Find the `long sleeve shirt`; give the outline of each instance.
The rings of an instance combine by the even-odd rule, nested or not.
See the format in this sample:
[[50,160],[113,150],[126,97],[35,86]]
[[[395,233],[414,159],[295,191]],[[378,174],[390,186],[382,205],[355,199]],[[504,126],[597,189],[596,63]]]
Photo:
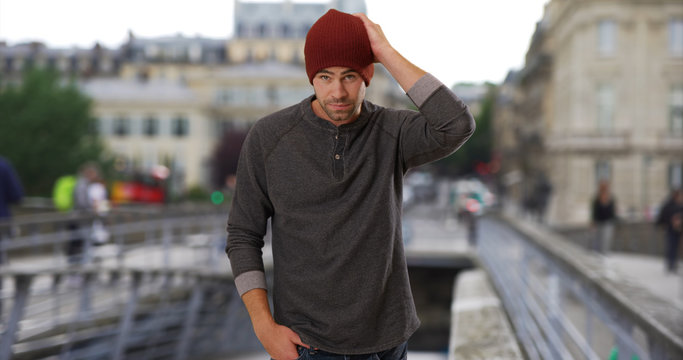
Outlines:
[[385,350],[406,342],[419,325],[409,283],[401,231],[403,177],[409,169],[450,155],[474,133],[474,120],[466,105],[445,86],[427,73],[407,93],[420,111],[387,109],[364,100],[359,118],[354,122],[338,127],[314,114],[311,106],[314,96],[262,119],[250,130],[241,152],[237,174],[236,191],[228,221],[228,241],[226,249],[240,296],[253,288],[266,288],[262,251],[268,218],[272,223],[273,281],[272,291],[275,322],[289,327],[299,335],[304,343],[333,353],[360,354]]

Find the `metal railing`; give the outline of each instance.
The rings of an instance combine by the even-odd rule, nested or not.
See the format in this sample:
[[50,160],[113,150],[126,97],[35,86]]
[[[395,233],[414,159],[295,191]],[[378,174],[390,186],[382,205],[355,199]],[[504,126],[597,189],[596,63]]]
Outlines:
[[[91,214],[52,215],[21,218],[4,225],[5,229],[12,228],[15,235],[0,241],[0,252],[6,260],[0,269],[0,333],[0,359],[38,359],[58,356],[62,359],[189,359],[260,348],[252,331],[242,330],[249,319],[236,291],[224,253],[226,212],[215,211],[115,214],[103,220],[110,237],[106,243],[96,243],[89,232],[95,217]],[[83,240],[82,255],[77,262],[69,261],[63,249],[74,237]]]
[[587,254],[577,247],[555,238],[550,232],[539,230],[539,225],[530,225],[519,219],[504,221],[484,220],[492,232],[479,240],[478,250],[481,261],[489,273],[501,296],[519,339],[529,358],[534,359],[605,359],[618,353],[618,359],[683,359],[683,345],[681,333],[676,334],[681,324],[676,323],[683,319],[682,312],[672,304],[652,298],[647,298],[647,304],[655,304],[657,314],[650,314],[632,297],[645,296],[642,289],[634,289],[629,294],[628,284],[620,283],[598,257]]

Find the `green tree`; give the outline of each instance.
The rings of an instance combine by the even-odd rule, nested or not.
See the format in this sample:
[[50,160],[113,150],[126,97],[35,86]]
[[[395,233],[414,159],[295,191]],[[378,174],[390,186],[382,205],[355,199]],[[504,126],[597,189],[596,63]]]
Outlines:
[[48,196],[56,179],[62,175],[75,173],[80,165],[88,161],[101,161],[103,157],[103,146],[95,131],[96,127],[95,119],[91,115],[91,100],[80,92],[73,82],[64,83],[55,71],[32,69],[25,72],[20,82],[16,84],[0,81],[0,153],[12,162],[20,178],[27,194],[31,196]]
[[490,162],[492,153],[492,126],[494,103],[497,89],[495,85],[491,84],[487,84],[488,90],[481,104],[479,113],[474,115],[476,123],[476,128],[475,132],[469,140],[457,151],[453,154],[433,164],[441,175],[452,176],[458,176],[476,173],[477,164],[481,163],[485,164]]

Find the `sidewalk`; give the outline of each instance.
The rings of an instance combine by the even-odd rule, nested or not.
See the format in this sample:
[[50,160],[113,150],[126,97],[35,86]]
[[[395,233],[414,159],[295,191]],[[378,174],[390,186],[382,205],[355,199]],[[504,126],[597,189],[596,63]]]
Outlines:
[[607,256],[605,265],[621,277],[647,290],[656,296],[673,303],[679,308],[683,310],[683,269],[683,263],[679,262],[679,269],[678,274],[672,274],[665,272],[663,258],[642,255],[622,253],[612,253]]

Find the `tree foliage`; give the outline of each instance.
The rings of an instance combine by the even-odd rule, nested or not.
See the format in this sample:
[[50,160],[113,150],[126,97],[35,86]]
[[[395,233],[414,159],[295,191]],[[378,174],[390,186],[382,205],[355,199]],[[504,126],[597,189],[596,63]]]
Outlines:
[[21,180],[27,194],[31,196],[48,196],[56,179],[62,175],[75,173],[80,165],[88,161],[100,161],[103,154],[103,146],[95,131],[96,127],[95,119],[91,115],[91,100],[80,92],[73,83],[64,84],[55,71],[34,69],[25,72],[19,85],[0,81],[0,153],[12,162]]

